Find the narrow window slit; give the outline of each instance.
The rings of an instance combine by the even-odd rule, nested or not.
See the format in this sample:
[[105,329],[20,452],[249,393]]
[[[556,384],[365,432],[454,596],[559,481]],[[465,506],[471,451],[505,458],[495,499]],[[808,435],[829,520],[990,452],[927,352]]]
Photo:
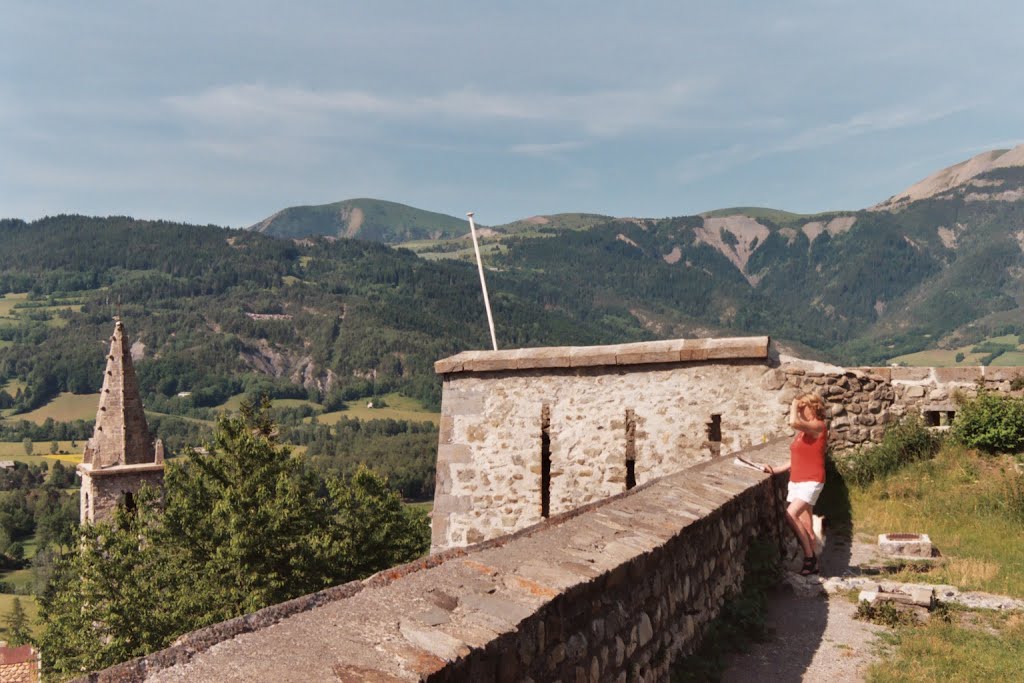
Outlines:
[[631,489],[636,486],[636,475],[635,471],[636,451],[635,439],[636,425],[635,411],[627,408],[625,420],[626,440],[625,458],[626,472],[626,478],[625,485],[627,490]]
[[551,468],[550,427],[550,408],[549,404],[543,404],[541,414],[541,515],[544,519],[550,516],[550,490]]
[[712,456],[718,456],[721,452],[722,435],[721,422],[721,414],[711,414],[710,421],[706,424],[707,438],[707,445],[709,448]]

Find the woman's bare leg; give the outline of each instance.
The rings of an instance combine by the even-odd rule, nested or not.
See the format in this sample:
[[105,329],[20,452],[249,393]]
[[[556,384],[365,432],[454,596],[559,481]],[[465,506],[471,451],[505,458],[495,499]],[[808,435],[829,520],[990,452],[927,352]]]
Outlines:
[[799,519],[804,526],[812,540],[816,538],[815,537],[813,526],[813,506],[807,505],[799,515]]
[[805,557],[810,557],[814,555],[814,551],[813,536],[804,525],[800,518],[805,513],[809,515],[810,505],[804,501],[798,500],[794,500],[787,508],[786,512],[787,520],[797,537],[803,550]]

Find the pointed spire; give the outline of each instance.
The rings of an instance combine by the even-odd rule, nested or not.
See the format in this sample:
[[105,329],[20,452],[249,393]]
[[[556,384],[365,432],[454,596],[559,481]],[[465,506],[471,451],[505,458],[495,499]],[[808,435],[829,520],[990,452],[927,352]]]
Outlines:
[[126,341],[122,322],[117,316],[108,355],[93,437],[88,441],[83,458],[83,462],[92,464],[94,469],[120,465],[152,463],[157,459],[151,440],[130,352],[130,348]]

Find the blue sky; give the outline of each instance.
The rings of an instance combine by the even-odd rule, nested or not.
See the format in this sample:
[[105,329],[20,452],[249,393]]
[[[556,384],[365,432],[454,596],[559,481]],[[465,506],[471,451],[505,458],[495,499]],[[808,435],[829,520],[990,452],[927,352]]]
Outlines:
[[319,2],[115,1],[80,2],[0,0],[0,216],[30,219],[53,213],[118,214],[245,227],[286,206],[372,196],[456,215],[475,209],[480,223],[495,224],[535,214],[574,211],[658,217],[739,205],[762,205],[802,212],[860,208],[884,199],[932,172],[980,151],[1024,142],[1024,4],[1017,2],[637,2]]

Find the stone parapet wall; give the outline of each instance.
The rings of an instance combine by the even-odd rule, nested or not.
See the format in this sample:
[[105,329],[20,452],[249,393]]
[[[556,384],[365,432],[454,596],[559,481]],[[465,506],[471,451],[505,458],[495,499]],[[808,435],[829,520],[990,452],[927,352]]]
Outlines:
[[[444,374],[432,535],[433,549],[467,545],[512,533],[554,515],[622,492],[631,486],[704,462],[720,452],[730,452],[766,441],[783,431],[786,415],[769,372],[768,339],[686,340],[582,349],[530,349],[507,352],[471,352],[438,363],[439,369],[463,368]],[[587,364],[538,368],[536,364],[568,361],[586,357]],[[679,361],[683,353],[704,358],[699,361]],[[498,369],[499,363],[516,363],[516,368]]]
[[434,364],[444,378],[432,526],[433,550],[467,545],[515,532],[545,518],[627,490],[630,486],[699,464],[719,453],[729,453],[792,432],[788,425],[788,406],[796,394],[810,390],[823,395],[829,407],[830,446],[834,454],[881,440],[887,426],[910,412],[922,413],[936,426],[948,423],[955,411],[954,394],[972,395],[982,384],[996,391],[1008,391],[1011,382],[1024,368],[848,368],[778,356],[767,337],[679,340],[587,347],[566,347],[464,352]]
[[[312,681],[586,681],[668,681],[671,661],[693,650],[728,595],[741,586],[745,553],[753,538],[776,540],[780,531],[783,477],[770,478],[721,456],[686,472],[654,480],[627,492],[552,519],[514,535],[465,549],[453,549],[361,581],[333,588],[184,636],[173,647],[81,679],[95,682]],[[749,458],[776,465],[786,462],[789,452],[784,440],[749,450]]]
[[888,425],[909,414],[920,414],[937,426],[947,423],[957,408],[956,399],[958,395],[967,398],[975,396],[979,387],[1001,393],[1010,393],[1012,380],[1019,376],[1024,377],[1024,367],[966,367],[944,368],[916,367],[865,367],[848,369],[801,362],[784,363],[774,371],[772,381],[780,386],[780,401],[787,402],[798,393],[813,391],[823,396],[829,409],[830,445],[834,453],[880,441]]

